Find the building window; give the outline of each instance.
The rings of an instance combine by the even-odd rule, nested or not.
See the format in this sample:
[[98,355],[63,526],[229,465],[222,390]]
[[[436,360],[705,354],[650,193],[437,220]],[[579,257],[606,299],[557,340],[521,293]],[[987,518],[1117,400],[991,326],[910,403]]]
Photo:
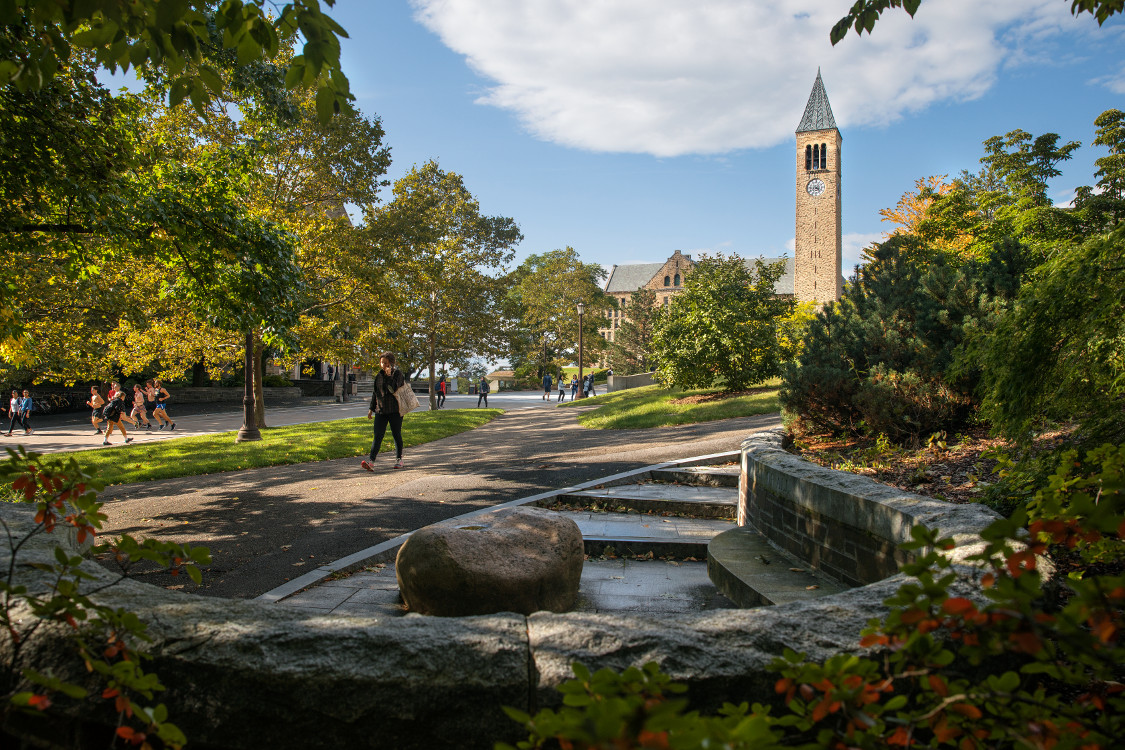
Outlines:
[[811,171],[813,167],[812,165],[813,161],[812,156],[812,145],[806,145],[805,154],[805,167],[806,171]]
[[663,286],[666,287],[670,286],[670,278],[669,276],[665,276],[663,282]]
[[665,296],[663,298],[663,306],[666,307],[668,306],[668,301],[669,297]]
[[677,273],[674,277],[674,285],[675,287],[679,287],[681,282],[680,277],[681,276]]
[[827,169],[826,144],[821,143],[820,146],[820,169]]

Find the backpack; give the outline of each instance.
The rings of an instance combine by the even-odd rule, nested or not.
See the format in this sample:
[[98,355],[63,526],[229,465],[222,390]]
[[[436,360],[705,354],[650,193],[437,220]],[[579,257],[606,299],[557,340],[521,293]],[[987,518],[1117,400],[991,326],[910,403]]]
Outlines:
[[102,412],[104,419],[112,422],[118,420],[122,412],[122,402],[116,399],[111,400],[103,407]]
[[486,381],[482,382],[481,392],[486,394],[490,392],[490,384]]

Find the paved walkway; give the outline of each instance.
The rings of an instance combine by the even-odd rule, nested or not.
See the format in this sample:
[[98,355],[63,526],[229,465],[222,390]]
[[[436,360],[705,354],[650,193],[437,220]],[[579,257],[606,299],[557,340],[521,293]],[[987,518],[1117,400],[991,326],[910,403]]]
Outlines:
[[[33,417],[34,433],[30,436],[15,434],[10,439],[0,435],[0,449],[5,444],[20,444],[31,450],[43,453],[104,448],[101,435],[97,435],[90,423],[88,412]],[[238,430],[243,422],[241,409],[196,413],[180,412],[173,404],[170,408],[176,423],[176,430],[138,429],[126,424],[128,435],[134,438],[134,444]],[[290,407],[267,407],[267,423],[272,427],[340,419],[366,415],[369,399],[362,397],[354,397],[349,403],[326,402]],[[490,395],[489,406],[508,410],[549,407],[541,398],[541,392],[517,392]],[[478,397],[466,395],[449,395],[445,408],[474,408]],[[110,439],[114,448],[127,448],[116,431]],[[421,397],[422,410],[429,410],[427,397]]]
[[[209,546],[214,557],[199,594],[237,598],[255,597],[319,566],[429,524],[500,503],[669,460],[736,449],[749,433],[779,425],[777,414],[647,430],[588,430],[577,425],[576,416],[587,408],[549,409],[535,394],[513,402],[534,408],[516,408],[482,427],[409,450],[406,470],[394,471],[381,455],[375,475],[362,471],[354,458],[113,487],[104,492],[107,532],[136,534]],[[184,588],[183,580],[156,571],[138,578],[171,588]],[[501,398],[492,398],[492,406],[502,405]]]

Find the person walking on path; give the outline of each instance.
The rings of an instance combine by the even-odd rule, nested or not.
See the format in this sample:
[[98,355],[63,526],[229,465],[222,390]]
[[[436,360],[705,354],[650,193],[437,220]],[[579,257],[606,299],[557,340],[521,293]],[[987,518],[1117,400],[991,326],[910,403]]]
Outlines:
[[542,400],[547,401],[550,399],[553,388],[553,383],[551,373],[545,373],[543,377],[542,383],[544,391]]
[[405,385],[405,376],[395,365],[395,354],[386,351],[380,357],[380,370],[374,380],[372,397],[367,416],[368,420],[374,417],[373,432],[373,440],[368,459],[361,461],[360,467],[373,473],[375,461],[389,424],[395,445],[397,458],[394,468],[399,469],[403,468],[403,443],[401,430],[403,419],[395,392]]
[[442,376],[439,381],[436,387],[437,391],[437,407],[438,409],[442,408],[445,402],[448,385],[444,376]]
[[133,386],[133,406],[130,415],[135,419],[139,416],[146,430],[151,430],[151,424],[147,416],[146,400],[145,393],[140,384],[138,383]]
[[[163,386],[160,380],[154,379],[153,383],[154,393],[156,404],[153,413],[159,423],[161,417],[170,424],[170,431],[174,431],[176,424],[171,418],[166,409],[166,403],[170,398],[170,394]],[[164,429],[162,423],[158,429]]]
[[92,408],[91,423],[96,429],[96,434],[102,434],[102,430],[99,423],[103,420],[103,414],[102,409],[106,402],[100,394],[98,386],[91,386],[90,391],[90,399],[85,403]]
[[575,400],[578,392],[579,384],[578,380],[577,375],[572,375],[571,382],[571,401]]
[[488,394],[490,391],[490,387],[485,377],[481,377],[478,387],[478,399],[477,408],[479,408],[483,399],[485,408],[488,408]]
[[11,437],[13,428],[18,423],[26,429],[21,412],[21,406],[22,400],[17,390],[12,389],[8,412],[9,416],[9,426],[6,435]]
[[30,390],[24,389],[22,395],[23,396],[20,403],[20,412],[25,428],[25,435],[31,435],[34,431],[30,422],[31,415],[34,409],[34,403],[29,391]]
[[132,442],[133,438],[128,437],[127,432],[121,421],[127,408],[123,392],[117,391],[103,408],[103,417],[107,423],[105,434],[102,445],[111,445],[109,438],[115,426],[120,431],[126,444]]

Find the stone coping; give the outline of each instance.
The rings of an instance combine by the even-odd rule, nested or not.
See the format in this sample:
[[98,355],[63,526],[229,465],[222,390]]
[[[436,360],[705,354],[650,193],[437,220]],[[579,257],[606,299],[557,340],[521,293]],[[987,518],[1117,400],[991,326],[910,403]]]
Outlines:
[[[617,670],[654,661],[675,679],[688,684],[693,708],[715,710],[725,701],[775,703],[774,676],[766,667],[787,647],[821,661],[839,652],[858,652],[859,634],[869,619],[885,616],[884,602],[905,579],[896,577],[818,600],[757,609],[660,616],[571,613],[502,614],[463,618],[432,618],[415,615],[393,618],[320,615],[259,601],[219,600],[124,580],[96,595],[101,602],[131,610],[148,624],[154,660],[148,664],[169,689],[159,697],[195,747],[245,749],[266,747],[491,748],[496,740],[515,742],[525,735],[502,711],[502,705],[529,711],[560,704],[556,686],[570,677],[573,661]],[[58,700],[51,710],[56,720],[35,722],[20,728],[64,747],[90,727],[112,727],[116,719],[107,706]],[[35,668],[84,685],[90,678],[75,656],[64,626],[42,627],[22,645]],[[20,579],[33,590],[44,588],[49,575],[23,564],[53,561],[53,547],[62,540],[40,534],[20,550]],[[17,536],[31,527],[32,508],[0,503],[0,515]],[[90,560],[82,566],[99,586],[117,577]],[[7,565],[7,555],[0,555],[0,569]]]

